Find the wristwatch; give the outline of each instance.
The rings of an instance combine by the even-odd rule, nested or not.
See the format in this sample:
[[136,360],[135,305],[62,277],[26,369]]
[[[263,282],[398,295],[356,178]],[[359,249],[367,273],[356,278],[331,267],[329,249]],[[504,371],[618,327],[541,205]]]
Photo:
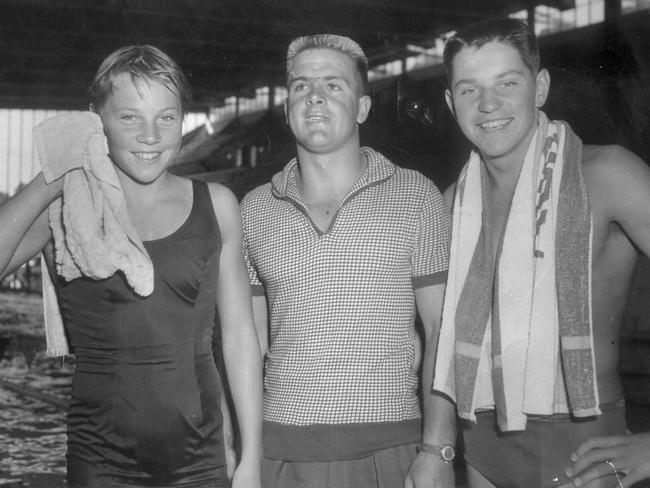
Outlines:
[[437,454],[444,463],[449,463],[454,460],[455,456],[455,449],[453,445],[449,444],[440,445],[436,445],[425,443],[421,443],[418,448],[418,452],[426,452],[434,454]]

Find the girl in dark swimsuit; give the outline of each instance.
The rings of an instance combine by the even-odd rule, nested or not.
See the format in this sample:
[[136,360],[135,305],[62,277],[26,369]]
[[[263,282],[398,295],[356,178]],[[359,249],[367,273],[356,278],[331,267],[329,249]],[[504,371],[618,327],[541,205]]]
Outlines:
[[[145,298],[134,293],[121,272],[101,281],[83,277],[70,281],[56,280],[59,302],[71,350],[77,356],[68,421],[68,485],[73,488],[135,486],[212,487],[229,485],[224,450],[219,382],[211,348],[216,309],[219,313],[224,360],[240,427],[242,443],[241,460],[232,478],[232,487],[260,487],[261,450],[261,357],[253,323],[248,282],[241,252],[241,226],[238,200],[222,185],[194,182],[167,172],[180,147],[182,118],[190,96],[187,80],[174,61],[152,46],[129,46],[112,53],[100,67],[90,88],[92,109],[101,117],[110,153],[122,187],[129,216],[154,265],[154,292]],[[62,193],[62,177],[47,184],[41,173],[26,188],[0,207],[0,270],[3,277],[42,249],[54,273],[52,236],[47,221],[47,206]]]

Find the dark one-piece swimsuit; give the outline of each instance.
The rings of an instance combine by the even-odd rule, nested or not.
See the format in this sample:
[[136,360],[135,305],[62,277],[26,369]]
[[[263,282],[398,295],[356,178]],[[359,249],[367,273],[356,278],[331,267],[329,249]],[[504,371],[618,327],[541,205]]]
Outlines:
[[71,349],[76,359],[68,421],[67,477],[69,487],[171,486],[176,487],[204,487],[227,486],[222,430],[219,381],[211,346],[215,317],[215,299],[222,239],[206,183],[193,181],[193,210],[179,229],[167,237],[144,243],[154,265],[155,287],[153,294],[145,298],[135,295],[120,272],[105,280],[77,279],[66,283],[60,278],[57,285],[61,308]]

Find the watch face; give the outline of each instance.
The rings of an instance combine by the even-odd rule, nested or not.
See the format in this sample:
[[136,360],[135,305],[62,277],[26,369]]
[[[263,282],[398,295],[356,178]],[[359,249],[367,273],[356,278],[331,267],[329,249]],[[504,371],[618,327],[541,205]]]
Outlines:
[[452,445],[446,445],[441,448],[440,453],[441,457],[443,461],[448,462],[452,461],[455,457],[455,451]]

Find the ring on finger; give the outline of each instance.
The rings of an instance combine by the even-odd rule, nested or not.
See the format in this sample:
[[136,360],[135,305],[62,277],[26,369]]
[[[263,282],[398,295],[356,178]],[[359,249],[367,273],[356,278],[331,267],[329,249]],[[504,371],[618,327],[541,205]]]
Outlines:
[[616,479],[618,486],[618,488],[623,488],[623,486],[617,470],[614,464],[611,460],[606,460],[605,462],[611,469]]

